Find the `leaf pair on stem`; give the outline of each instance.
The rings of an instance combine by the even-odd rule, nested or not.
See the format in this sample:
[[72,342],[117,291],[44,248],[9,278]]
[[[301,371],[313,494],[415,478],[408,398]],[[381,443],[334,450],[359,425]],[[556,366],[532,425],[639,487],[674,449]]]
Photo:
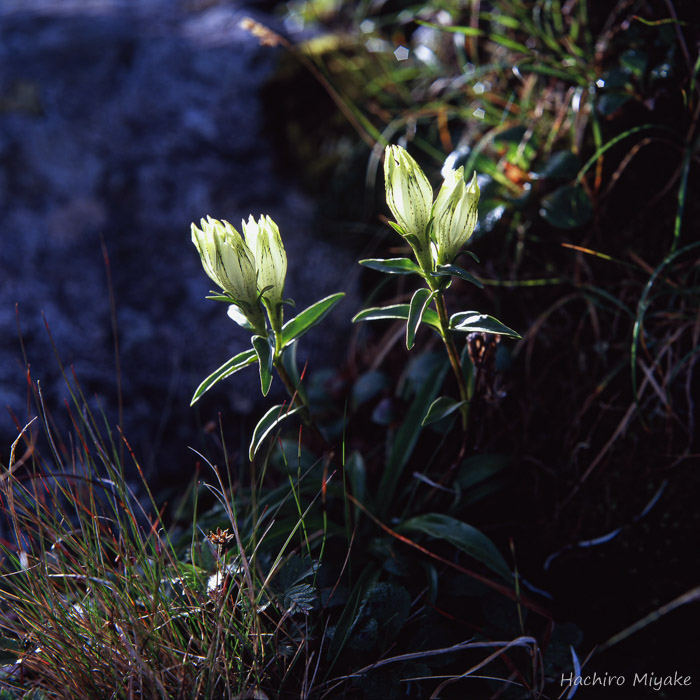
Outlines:
[[[457,381],[459,400],[443,396],[434,401],[423,420],[424,424],[438,420],[459,409],[462,415],[462,425],[466,432],[472,390],[466,378],[454,340],[454,333],[492,333],[517,338],[518,334],[493,317],[474,311],[461,311],[448,316],[444,295],[454,276],[481,287],[479,279],[456,264],[455,260],[475,229],[480,191],[475,173],[466,184],[463,167],[448,172],[436,198],[426,174],[404,148],[394,145],[386,147],[384,169],[387,202],[396,220],[390,224],[410,246],[415,258],[372,259],[359,261],[365,266],[390,274],[417,274],[426,283],[413,293],[410,303],[366,309],[355,316],[353,321],[400,319],[406,321],[406,347],[412,349],[420,323],[430,326],[441,336]],[[201,220],[201,229],[192,223],[192,239],[200,255],[206,273],[223,290],[209,298],[230,303],[229,316],[252,333],[252,348],[234,356],[202,382],[194,394],[192,404],[217,382],[255,362],[259,364],[262,394],[268,394],[274,368],[307,422],[311,419],[303,397],[286,368],[285,352],[300,337],[320,321],[342,297],[342,292],[318,301],[287,323],[283,323],[283,304],[293,302],[283,298],[287,259],[278,227],[267,215],[256,221],[251,217],[242,223],[243,236],[227,222],[209,218]],[[286,415],[281,406],[269,411],[254,433],[264,435]],[[250,453],[252,457],[260,442],[254,436]]]
[[437,397],[424,419],[424,423],[435,422],[460,408],[463,427],[466,431],[471,395],[454,342],[453,333],[489,333],[518,338],[518,334],[493,317],[474,311],[462,311],[448,317],[444,294],[454,276],[483,288],[482,283],[473,275],[453,262],[471,236],[477,223],[477,210],[480,193],[476,173],[466,184],[463,167],[448,172],[435,200],[429,181],[416,161],[400,146],[390,145],[385,150],[384,171],[387,203],[397,221],[389,224],[408,242],[416,261],[407,258],[360,260],[364,266],[389,274],[416,274],[422,278],[426,286],[418,288],[413,294],[410,303],[365,309],[354,317],[353,321],[400,319],[406,321],[406,345],[409,350],[413,347],[418,326],[423,323],[438,332],[445,346],[458,385],[460,401],[447,397]]
[[[191,227],[192,239],[199,253],[205,272],[221,288],[222,293],[213,292],[208,298],[230,304],[228,315],[242,327],[250,331],[252,348],[235,355],[204,380],[197,389],[192,399],[192,405],[218,382],[246,367],[257,362],[259,367],[262,395],[268,395],[272,380],[272,369],[276,370],[296,405],[294,409],[277,406],[268,411],[256,428],[250,450],[251,459],[265,435],[286,416],[301,411],[305,420],[309,421],[308,407],[285,366],[287,352],[298,338],[319,322],[345,294],[339,293],[327,297],[315,303],[287,322],[283,324],[283,304],[293,305],[293,301],[282,298],[287,267],[287,257],[277,225],[269,216],[261,216],[257,222],[250,216],[248,222],[242,221],[243,236],[227,222],[208,218],[201,220],[201,229],[193,223]],[[263,310],[267,311],[267,321]]]

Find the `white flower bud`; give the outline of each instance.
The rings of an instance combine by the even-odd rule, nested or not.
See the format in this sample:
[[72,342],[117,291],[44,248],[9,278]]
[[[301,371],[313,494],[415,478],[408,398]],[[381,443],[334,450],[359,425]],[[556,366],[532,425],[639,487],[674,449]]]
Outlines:
[[386,195],[387,204],[405,234],[414,234],[420,242],[422,248],[427,249],[427,227],[430,220],[433,197],[433,191],[429,181],[414,159],[401,146],[391,145],[386,148],[384,164]]
[[240,235],[227,221],[219,221],[209,217],[201,220],[201,230],[193,222],[191,226],[192,240],[198,251],[205,271],[214,282],[244,309],[257,307],[257,293],[256,274],[253,256]]
[[257,284],[258,292],[262,293],[264,299],[271,308],[275,308],[282,302],[287,266],[287,260],[285,251],[277,225],[269,216],[263,216],[256,222],[251,215],[248,222],[243,221],[242,225],[247,245],[252,252],[257,272]]
[[471,236],[477,223],[477,211],[480,192],[475,173],[468,185],[464,182],[464,168],[461,167],[448,173],[438,194],[433,210],[434,217],[433,226],[433,234],[437,250],[437,264],[450,264]]

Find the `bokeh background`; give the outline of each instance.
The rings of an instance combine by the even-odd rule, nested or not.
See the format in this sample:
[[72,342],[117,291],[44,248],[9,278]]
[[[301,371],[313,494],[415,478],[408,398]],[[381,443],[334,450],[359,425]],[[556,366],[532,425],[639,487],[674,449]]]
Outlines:
[[[463,164],[481,174],[480,222],[471,245],[482,261],[473,267],[486,289],[454,283],[455,304],[492,313],[524,336],[517,344],[501,342],[497,366],[477,399],[474,453],[492,457],[463,497],[467,516],[506,551],[512,539],[522,578],[547,600],[567,644],[590,650],[641,619],[646,625],[588,666],[617,673],[695,671],[697,664],[700,466],[697,424],[700,265],[698,0],[427,2],[227,2],[211,0],[6,0],[0,3],[0,430],[0,457],[7,464],[10,443],[35,408],[27,408],[27,381],[18,325],[32,372],[58,425],[68,424],[61,407],[67,393],[46,327],[66,368],[73,367],[86,395],[98,395],[110,425],[120,424],[154,484],[186,483],[197,460],[188,447],[211,449],[221,413],[236,449],[263,410],[253,369],[217,386],[193,410],[188,402],[199,381],[249,342],[218,304],[204,300],[210,286],[189,239],[189,224],[208,214],[231,221],[268,212],[281,228],[290,260],[288,290],[301,307],[337,290],[349,296],[302,345],[325,399],[338,410],[348,402],[359,448],[380,444],[385,430],[400,423],[407,407],[394,388],[408,362],[400,328],[348,330],[348,321],[369,297],[406,301],[412,289],[402,281],[380,288],[380,278],[357,267],[356,259],[403,254],[382,218],[380,158],[383,140],[408,146],[436,185],[446,163]],[[248,16],[275,32],[265,45],[239,25]],[[419,337],[418,354],[432,350],[427,335]],[[115,325],[120,362],[115,364]]]
[[[220,413],[244,417],[261,405],[254,371],[240,374],[235,385],[220,385],[193,410],[188,403],[200,381],[235,353],[249,347],[246,334],[227,318],[225,305],[204,300],[211,287],[190,240],[189,224],[207,215],[231,221],[236,227],[250,215],[270,214],[281,228],[290,258],[287,292],[303,307],[333,291],[353,289],[353,256],[339,245],[314,233],[314,202],[301,191],[292,171],[283,173],[270,136],[266,134],[260,91],[275,71],[280,49],[264,47],[238,24],[248,15],[279,27],[281,23],[263,3],[193,3],[152,0],[0,3],[0,390],[2,458],[6,463],[18,423],[27,421],[27,384],[21,337],[34,381],[39,381],[46,406],[60,426],[66,424],[60,408],[68,393],[51,343],[69,373],[73,367],[86,397],[97,395],[111,425],[119,423],[148,475],[186,483],[195,457],[186,447],[199,445],[203,429]],[[310,345],[324,365],[340,358],[342,341],[337,328],[345,328],[352,311],[347,301]],[[120,365],[115,364],[115,327]]]

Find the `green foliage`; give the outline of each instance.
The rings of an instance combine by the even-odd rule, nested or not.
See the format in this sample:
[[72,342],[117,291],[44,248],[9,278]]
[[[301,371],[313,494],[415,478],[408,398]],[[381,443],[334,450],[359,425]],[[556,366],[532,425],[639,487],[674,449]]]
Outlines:
[[[15,697],[126,697],[139,687],[142,694],[157,697],[206,697],[252,692],[276,677],[279,684],[290,661],[279,640],[273,642],[273,633],[283,632],[287,644],[296,637],[294,615],[309,609],[309,592],[306,588],[267,590],[253,563],[251,542],[241,540],[236,520],[229,519],[228,528],[204,535],[195,517],[187,534],[168,531],[144,482],[140,484],[145,500],[140,502],[127,482],[112,435],[103,436],[77,385],[69,388],[74,397],[76,444],[73,452],[46,426],[48,440],[44,451],[28,425],[19,439],[32,446],[29,481],[18,474],[12,460],[2,479],[3,514],[8,518],[13,538],[0,544],[3,572],[0,584],[3,661],[0,686],[22,694]],[[309,575],[296,571],[297,583]],[[264,658],[277,659],[271,667]]]
[[[365,309],[354,316],[352,320],[355,322],[373,320],[385,320],[398,319],[408,321],[410,314],[410,304],[396,304],[383,307],[378,307]],[[437,314],[434,310],[428,308],[423,311],[422,317],[422,321],[436,330],[439,330],[439,322]]]
[[254,349],[245,351],[236,355],[225,363],[201,383],[195,392],[191,404],[194,404],[207,391],[211,388],[219,381],[250,365],[257,361],[257,356]]
[[422,422],[424,426],[441,420],[452,414],[464,404],[449,397],[442,396],[444,397],[439,397],[432,402]]
[[398,529],[399,532],[420,532],[434,538],[446,540],[469,555],[482,563],[508,581],[512,578],[510,569],[494,544],[480,532],[471,526],[446,515],[438,513],[428,513],[404,521]]
[[383,272],[390,274],[421,274],[421,268],[414,262],[407,258],[393,258],[391,259],[371,259],[359,260],[360,264],[368,268]]
[[499,335],[514,338],[520,338],[521,335],[509,328],[493,317],[474,311],[466,311],[464,312],[457,312],[450,317],[449,324],[450,329],[457,332],[468,333],[479,333]]
[[283,404],[271,407],[260,420],[255,427],[251,441],[249,451],[249,458],[252,460],[257,452],[260,448],[264,440],[281,422],[302,410],[302,406],[291,409]]
[[[14,449],[0,486],[12,536],[2,543],[0,687],[17,694],[190,697],[536,697],[561,691],[558,678],[579,667],[592,645],[575,625],[554,624],[540,591],[524,579],[540,571],[539,546],[567,547],[586,525],[614,515],[577,500],[608,462],[616,467],[628,456],[616,440],[626,433],[643,433],[630,451],[635,488],[654,473],[637,474],[640,452],[666,434],[674,466],[693,452],[691,373],[697,358],[697,244],[687,241],[690,172],[697,153],[697,61],[691,65],[683,91],[684,134],[654,122],[651,108],[641,124],[625,115],[659,100],[681,67],[676,33],[664,23],[625,16],[611,29],[589,15],[589,4],[493,0],[488,7],[451,2],[395,7],[388,4],[289,3],[290,12],[307,21],[337,12],[356,31],[320,37],[292,50],[312,70],[373,152],[368,170],[370,180],[387,140],[408,145],[386,151],[385,182],[389,196],[391,248],[364,260],[369,305],[352,320],[380,322],[354,330],[348,367],[300,374],[296,357],[299,341],[331,312],[344,294],[331,294],[284,322],[282,290],[287,260],[272,220],[248,221],[245,242],[222,223],[201,222],[223,238],[198,238],[208,274],[223,289],[209,298],[230,304],[229,317],[251,336],[252,348],[235,355],[198,386],[191,403],[224,378],[258,362],[263,397],[278,374],[290,401],[267,408],[240,450],[218,446],[226,467],[213,465],[167,522],[154,498],[136,499],[111,436],[104,438],[77,390],[73,439],[62,444],[38,400],[49,440],[39,448],[36,435],[24,435],[31,478],[20,478]],[[654,142],[678,157],[670,215],[641,245],[634,236],[599,237],[609,192],[631,175],[630,161]],[[526,510],[536,525],[534,544],[519,532]],[[560,436],[549,425],[558,411],[571,418]],[[539,450],[529,454],[523,444],[535,432],[545,436]],[[247,261],[237,263],[222,246],[230,238]],[[447,310],[471,308],[476,293],[490,312]],[[624,418],[600,439],[608,414]],[[408,58],[399,62],[393,52],[398,43],[409,45]],[[604,494],[615,488],[616,469],[609,469]],[[491,316],[505,313],[522,335]],[[648,431],[626,430],[638,416]],[[678,423],[689,436],[678,450]],[[473,232],[473,250],[457,252]],[[557,494],[555,506],[542,500],[546,491]],[[604,281],[595,265],[615,271]],[[548,373],[560,381],[548,392]]]
[[282,326],[281,348],[284,349],[300,338],[313,327],[320,323],[323,319],[331,310],[343,297],[345,293],[336,293],[316,302],[289,321]]

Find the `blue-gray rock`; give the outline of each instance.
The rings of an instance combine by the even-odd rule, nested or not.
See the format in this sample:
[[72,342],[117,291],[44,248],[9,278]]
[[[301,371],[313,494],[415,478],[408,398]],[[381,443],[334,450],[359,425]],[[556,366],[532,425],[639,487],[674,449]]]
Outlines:
[[[73,366],[87,396],[98,395],[111,423],[117,423],[116,373],[107,270],[102,250],[107,251],[116,307],[124,406],[124,431],[143,464],[161,475],[175,471],[183,479],[195,460],[187,445],[200,446],[201,426],[219,413],[262,412],[255,370],[249,369],[219,385],[195,412],[188,404],[196,384],[232,355],[249,346],[248,336],[227,318],[225,305],[204,300],[211,286],[190,241],[189,224],[208,214],[237,224],[249,214],[269,213],[280,226],[289,257],[288,294],[297,299],[298,309],[334,291],[346,291],[354,259],[327,241],[310,238],[314,208],[292,186],[276,177],[273,155],[261,135],[259,89],[274,68],[276,56],[239,27],[240,18],[260,10],[235,3],[175,3],[170,0],[20,0],[0,4],[0,361],[0,456],[5,465],[16,430],[6,406],[25,422],[27,387],[16,324],[16,305],[34,380],[40,380],[44,399],[62,427],[66,425],[61,406],[67,394],[44,324],[44,316],[65,365]],[[347,300],[304,347],[317,347],[317,360],[339,359],[357,303]]]

